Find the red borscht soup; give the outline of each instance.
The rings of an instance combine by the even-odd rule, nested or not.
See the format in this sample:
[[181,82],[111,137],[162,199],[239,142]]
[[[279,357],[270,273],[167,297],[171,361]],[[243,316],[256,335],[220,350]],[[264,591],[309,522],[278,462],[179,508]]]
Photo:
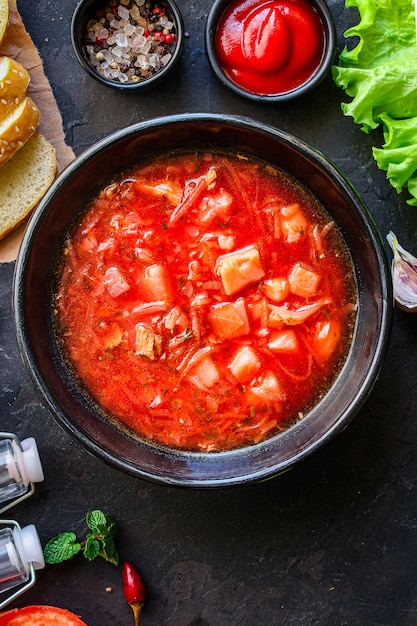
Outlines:
[[355,320],[356,292],[350,257],[339,230],[319,202],[289,175],[249,156],[225,153],[201,152],[168,154],[116,178],[93,199],[64,245],[58,274],[55,301],[56,330],[66,358],[84,388],[100,408],[101,413],[137,437],[175,449],[208,452],[220,451],[256,444],[295,424],[327,393],[344,362],[351,340]]

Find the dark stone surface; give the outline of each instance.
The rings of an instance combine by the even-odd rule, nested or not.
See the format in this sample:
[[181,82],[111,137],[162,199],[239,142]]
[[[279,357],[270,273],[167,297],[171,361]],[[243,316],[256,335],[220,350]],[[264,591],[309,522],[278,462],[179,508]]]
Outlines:
[[[368,401],[354,421],[337,439],[286,474],[262,484],[227,490],[189,491],[149,484],[117,472],[82,450],[63,432],[37,398],[21,363],[14,335],[11,298],[13,264],[0,265],[0,410],[2,430],[37,438],[46,478],[31,498],[7,513],[21,524],[35,523],[43,543],[60,531],[73,530],[80,538],[85,531],[85,512],[97,507],[115,516],[119,523],[118,544],[121,560],[131,559],[141,570],[150,595],[142,616],[143,626],[320,625],[410,626],[417,623],[417,404],[416,381],[417,355],[417,320],[396,310],[391,342],[384,367]],[[213,77],[204,50],[204,28],[210,0],[178,0],[188,35],[179,72],[158,91],[139,96],[108,90],[81,71],[72,51],[69,28],[76,0],[39,0],[18,3],[24,22],[40,52],[64,120],[67,138],[77,154],[101,137],[130,123],[176,112],[223,112],[251,116],[293,133],[324,152],[347,175],[366,201],[383,236],[394,229],[404,246],[416,252],[416,209],[407,206],[405,193],[398,197],[372,159],[371,146],[382,142],[378,131],[368,137],[340,112],[344,95],[329,79],[310,97],[290,104],[270,106],[254,104],[226,91]],[[72,561],[40,571],[36,585],[14,605],[51,604],[65,607],[81,615],[89,626],[114,626],[134,624],[132,614],[121,593],[121,569],[100,560],[90,563],[80,555]],[[343,47],[343,31],[356,20],[354,11],[344,9],[341,2],[329,2],[336,21],[339,43]]]

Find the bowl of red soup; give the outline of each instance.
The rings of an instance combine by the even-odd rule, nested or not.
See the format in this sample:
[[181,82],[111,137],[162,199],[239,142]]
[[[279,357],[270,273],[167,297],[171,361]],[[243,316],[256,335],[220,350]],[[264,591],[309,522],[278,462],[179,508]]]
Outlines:
[[329,73],[336,51],[336,33],[332,14],[324,0],[216,0],[213,4],[207,20],[205,39],[207,55],[213,70],[223,84],[239,95],[253,100],[274,103],[288,100],[304,95],[318,86]]
[[154,482],[189,487],[219,487],[249,483],[277,475],[327,442],[346,426],[366,400],[380,371],[389,338],[392,310],[392,299],[389,269],[379,235],[362,201],[340,172],[321,154],[291,135],[249,119],[224,115],[194,114],[155,119],[120,130],[91,147],[65,170],[42,201],[28,225],[16,264],[14,287],[15,324],[19,348],[34,385],[60,425],[90,452],[120,470]]

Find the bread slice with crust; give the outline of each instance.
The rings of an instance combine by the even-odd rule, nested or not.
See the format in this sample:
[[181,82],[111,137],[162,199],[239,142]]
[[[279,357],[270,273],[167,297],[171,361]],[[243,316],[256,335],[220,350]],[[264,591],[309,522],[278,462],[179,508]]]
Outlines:
[[13,107],[17,106],[26,94],[26,91],[30,81],[30,77],[28,71],[19,63],[13,59],[7,56],[0,56],[0,120],[4,119],[9,113]]
[[36,132],[15,154],[0,170],[0,239],[6,235],[22,223],[28,216],[44,195],[54,180],[57,168],[55,150],[42,134]]
[[27,96],[11,109],[6,117],[0,120],[0,169],[17,152],[36,131],[40,117],[40,110],[30,97]]
[[9,7],[8,0],[0,0],[0,44],[4,36],[8,25],[9,11]]

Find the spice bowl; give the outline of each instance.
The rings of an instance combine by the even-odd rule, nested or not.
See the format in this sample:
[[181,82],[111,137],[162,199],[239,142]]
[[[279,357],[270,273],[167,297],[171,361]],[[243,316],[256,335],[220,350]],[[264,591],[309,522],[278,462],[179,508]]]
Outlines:
[[294,99],[306,94],[318,86],[329,73],[336,53],[336,30],[332,14],[325,0],[301,0],[297,2],[272,2],[264,0],[215,0],[208,15],[205,34],[206,51],[212,68],[221,83],[239,95],[255,101],[275,103]]
[[[287,470],[326,444],[345,428],[361,408],[371,392],[380,372],[389,342],[393,311],[392,286],[389,263],[378,232],[372,218],[351,184],[323,155],[295,137],[275,128],[247,118],[216,114],[185,114],[152,119],[117,131],[89,148],[66,168],[37,207],[26,228],[15,267],[13,302],[16,336],[22,358],[35,389],[60,426],[88,451],[110,465],[131,475],[165,485],[193,488],[216,488],[247,484],[273,477]],[[80,382],[63,351],[59,338],[60,329],[84,341],[89,354],[99,334],[112,342],[116,335],[101,327],[101,318],[84,332],[71,333],[65,321],[57,328],[56,312],[60,299],[56,297],[56,286],[63,256],[73,258],[70,238],[75,226],[82,225],[91,199],[104,190],[99,202],[111,197],[118,176],[123,179],[123,202],[116,203],[119,212],[136,182],[129,174],[139,161],[147,172],[155,169],[149,165],[165,155],[183,155],[191,151],[199,156],[198,161],[209,168],[216,154],[233,151],[241,164],[253,158],[262,160],[270,168],[278,168],[309,190],[330,216],[344,240],[351,261],[354,290],[355,321],[349,332],[349,347],[340,369],[318,401],[285,430],[275,431],[265,439],[231,449],[183,448],[132,432],[101,406]],[[112,228],[132,239],[137,250],[133,256],[123,248],[130,263],[153,263],[148,247],[151,240],[163,245],[177,239],[173,232],[184,233],[187,224],[178,213],[172,214],[178,222],[167,226],[158,196],[151,195],[159,230],[150,230],[148,213],[133,224],[118,217],[112,221]],[[108,353],[97,361],[93,373],[101,387],[101,372],[115,372],[110,383],[120,400],[143,390],[153,398],[154,383],[168,391],[167,379],[176,368],[170,365],[163,376],[150,377],[143,369],[136,380],[122,378],[120,370],[114,370],[110,343]],[[201,406],[195,406],[194,383],[186,381],[175,388],[176,426],[182,430],[188,404],[194,407],[197,418],[206,402],[205,392],[201,391]],[[85,284],[89,273],[88,267],[81,263],[81,282],[64,281],[84,302],[87,291],[97,297],[98,291]],[[159,365],[152,357],[160,344],[152,342],[152,352],[141,350],[133,355],[136,368],[147,359],[152,368]],[[123,286],[113,270],[97,285],[99,290]],[[143,337],[143,307],[134,311],[135,334]],[[229,185],[244,188],[226,163],[224,173]],[[146,303],[145,314],[158,317],[159,304],[152,295],[151,309]],[[89,255],[90,246],[98,246],[88,233],[80,249]],[[138,409],[132,412],[139,419],[155,419],[155,413]],[[138,244],[138,223],[145,226],[147,245]],[[242,297],[230,296],[233,311],[241,311]],[[263,394],[258,409],[249,419],[264,418]],[[116,264],[109,247],[115,240],[110,237],[102,251]],[[172,269],[173,282],[181,289],[187,285]],[[189,233],[194,242],[208,242],[192,228]],[[126,318],[126,300],[122,300],[116,313]],[[227,380],[226,398],[230,390],[229,373],[218,381],[221,387]],[[177,262],[181,250],[176,246],[176,255],[165,266]],[[216,221],[215,231],[225,244],[225,229],[219,233]],[[158,398],[149,409],[159,411],[160,402]],[[154,266],[151,274],[159,279],[162,275]],[[85,316],[78,316],[83,328],[87,328]],[[189,181],[189,160],[183,173]],[[220,310],[220,327],[227,320]],[[135,214],[128,210],[125,219],[130,220]],[[164,186],[157,189],[157,194],[168,192]],[[212,414],[216,420],[219,412],[214,406]],[[212,255],[212,239],[206,252]],[[253,259],[253,247],[245,250]],[[122,299],[127,292],[113,293]],[[206,288],[218,289],[211,281]],[[162,160],[163,176],[167,170]]]
[[174,0],[165,0],[146,2],[142,0],[81,0],[74,12],[71,27],[71,35],[74,52],[79,62],[89,75],[104,85],[117,89],[128,90],[146,90],[154,87],[167,77],[176,66],[182,53],[184,33],[182,16]]

